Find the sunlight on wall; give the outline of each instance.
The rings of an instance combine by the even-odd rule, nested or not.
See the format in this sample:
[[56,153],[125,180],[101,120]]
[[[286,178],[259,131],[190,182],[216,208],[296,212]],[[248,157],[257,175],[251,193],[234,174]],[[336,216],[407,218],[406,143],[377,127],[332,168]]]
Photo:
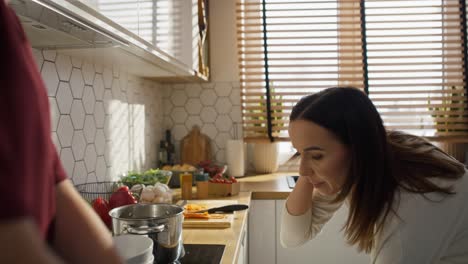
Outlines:
[[111,158],[111,173],[110,171],[111,178],[107,180],[115,179],[119,175],[128,171],[129,165],[128,163],[129,157],[125,154],[129,152],[129,137],[127,136],[128,132],[129,122],[129,118],[128,107],[127,103],[116,100],[112,100],[110,104],[110,111],[113,113],[110,118],[110,126],[105,129],[109,129],[110,141],[109,155]]
[[146,163],[145,148],[145,106],[140,104],[133,104],[129,106],[131,119],[132,125],[131,123],[129,134],[130,132],[130,140],[129,144],[130,148],[130,159],[132,162],[129,166],[130,170],[134,170],[139,171],[143,168]]

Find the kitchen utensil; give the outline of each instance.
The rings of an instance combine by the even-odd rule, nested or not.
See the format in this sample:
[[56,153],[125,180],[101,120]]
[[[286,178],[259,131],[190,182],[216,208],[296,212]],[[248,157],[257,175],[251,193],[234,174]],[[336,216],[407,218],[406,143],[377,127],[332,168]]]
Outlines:
[[207,212],[211,214],[214,213],[220,213],[218,212],[227,213],[231,213],[235,211],[238,211],[248,209],[248,206],[243,204],[231,204],[233,205],[229,205],[218,207],[202,210],[194,212],[195,213],[202,213]]
[[183,212],[183,208],[179,206],[167,204],[133,204],[115,208],[108,213],[112,218],[112,229],[115,236],[127,234],[146,235],[153,240],[153,253],[156,263],[171,263],[182,257],[183,253],[182,234]]
[[211,148],[210,138],[206,135],[202,134],[199,127],[195,125],[189,133],[189,134],[184,137],[181,141],[181,163],[186,163],[191,165],[195,165],[203,161],[210,160],[212,155]]
[[234,137],[226,142],[226,152],[225,154],[226,158],[226,162],[229,167],[229,175],[236,177],[241,177],[245,175],[245,160],[247,151],[246,146],[243,140],[239,138],[239,134],[238,131],[240,126],[235,121],[232,128]]
[[114,191],[115,190],[119,187],[119,183],[117,182],[95,182],[93,183],[88,183],[76,185],[75,186],[76,189],[80,194],[86,201],[91,203],[94,200],[99,197],[101,197],[104,199],[109,200],[110,197]]

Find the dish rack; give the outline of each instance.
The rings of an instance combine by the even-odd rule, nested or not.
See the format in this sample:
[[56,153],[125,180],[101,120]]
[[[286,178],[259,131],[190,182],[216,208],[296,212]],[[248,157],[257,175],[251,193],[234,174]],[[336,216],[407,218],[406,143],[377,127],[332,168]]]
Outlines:
[[117,182],[96,182],[94,183],[87,183],[83,184],[75,185],[75,187],[80,194],[86,201],[90,203],[95,199],[99,197],[101,197],[107,200],[108,201],[114,190],[118,188],[120,184]]

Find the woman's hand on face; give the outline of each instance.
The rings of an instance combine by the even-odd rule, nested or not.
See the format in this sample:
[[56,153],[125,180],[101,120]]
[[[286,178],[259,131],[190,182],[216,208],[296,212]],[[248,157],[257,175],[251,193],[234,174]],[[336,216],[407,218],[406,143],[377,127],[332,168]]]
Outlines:
[[311,205],[312,196],[314,189],[314,187],[306,177],[307,176],[300,176],[297,181],[295,187],[288,197],[286,204],[287,209],[290,215],[302,215],[310,209]]
[[313,184],[306,178],[308,176],[299,176],[299,177],[296,183],[296,188],[298,185],[301,186],[301,190],[303,187],[303,189],[308,191],[310,188],[310,192],[312,193],[314,188]]

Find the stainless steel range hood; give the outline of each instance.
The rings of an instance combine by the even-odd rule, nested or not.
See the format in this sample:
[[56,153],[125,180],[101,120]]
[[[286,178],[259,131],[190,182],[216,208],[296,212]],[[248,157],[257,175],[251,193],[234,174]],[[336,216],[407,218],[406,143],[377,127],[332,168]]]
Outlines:
[[58,49],[97,48],[122,46],[126,46],[130,43],[121,37],[87,20],[83,19],[66,9],[50,0],[11,0],[10,5],[19,17],[32,46],[36,48],[51,49]]
[[205,81],[204,76],[199,76],[192,68],[126,29],[95,10],[85,5],[79,0],[10,0],[10,5],[19,17],[27,35],[32,47],[40,49],[60,49],[62,53],[74,56],[80,56],[90,61],[99,61],[99,63],[116,64],[125,69],[130,73],[139,76],[164,81]]

